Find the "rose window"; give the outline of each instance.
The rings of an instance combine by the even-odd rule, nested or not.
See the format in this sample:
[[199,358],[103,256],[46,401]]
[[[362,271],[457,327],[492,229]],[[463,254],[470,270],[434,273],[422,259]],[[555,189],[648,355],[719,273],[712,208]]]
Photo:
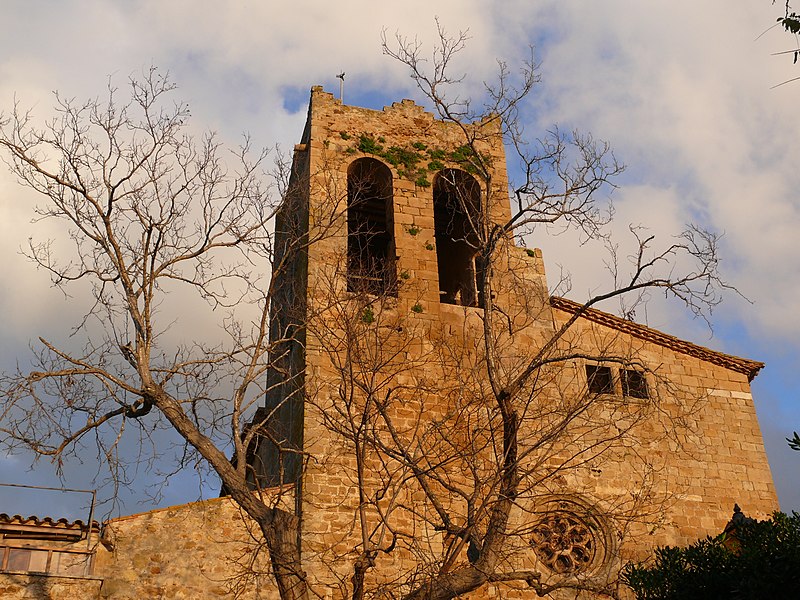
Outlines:
[[591,570],[605,562],[607,546],[604,532],[592,511],[574,501],[561,499],[551,499],[537,513],[541,516],[531,527],[530,544],[540,562],[550,570],[559,574],[574,574]]

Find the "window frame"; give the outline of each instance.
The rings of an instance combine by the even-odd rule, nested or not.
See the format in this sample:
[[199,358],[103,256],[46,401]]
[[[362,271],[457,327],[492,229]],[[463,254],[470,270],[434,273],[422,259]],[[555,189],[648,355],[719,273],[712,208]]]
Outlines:
[[[652,389],[646,369],[639,369],[623,364],[608,364],[601,361],[583,361],[584,388],[587,394],[594,396],[613,397],[625,400],[638,401],[646,401],[652,399]],[[601,390],[593,391],[591,387],[592,377],[589,369],[604,369],[608,374],[608,385]],[[627,379],[629,377],[628,373],[635,373],[641,377],[641,388],[644,392],[640,395],[629,393],[637,389],[631,388]]]
[[[647,380],[646,372],[638,369],[621,367],[619,373],[622,394],[623,398],[632,398],[638,400],[650,400],[650,387]],[[633,387],[629,379],[631,375],[635,375],[638,380]]]
[[[18,545],[0,542],[0,572],[27,573],[41,575],[68,577],[92,577],[95,551],[91,550],[78,550],[70,548],[46,547],[22,544]],[[70,564],[66,569],[61,569],[63,555],[81,555],[85,557],[81,573],[72,572],[71,570],[77,563]],[[12,552],[28,553],[28,567],[24,569],[10,569],[9,564]],[[31,569],[30,564],[33,553],[47,553],[44,570]]]
[[[586,388],[588,393],[595,396],[608,395],[615,395],[616,387],[615,383],[614,370],[610,366],[599,363],[584,363],[584,372],[586,379]],[[602,389],[592,390],[593,384],[599,380],[602,382]],[[607,377],[598,378],[598,373],[606,373]],[[592,369],[593,373],[589,374]]]

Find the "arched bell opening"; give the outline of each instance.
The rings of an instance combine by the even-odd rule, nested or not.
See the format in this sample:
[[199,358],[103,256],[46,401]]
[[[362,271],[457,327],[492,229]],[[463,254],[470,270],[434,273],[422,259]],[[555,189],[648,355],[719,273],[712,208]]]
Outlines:
[[391,170],[380,161],[370,158],[361,158],[353,162],[348,169],[347,256],[347,291],[380,295],[386,294],[396,296],[395,246],[393,232],[393,180]]
[[480,255],[480,239],[478,233],[481,227],[481,192],[479,184],[470,174],[458,169],[446,169],[437,174],[433,188],[434,218],[439,280],[440,303],[483,307],[484,267]]

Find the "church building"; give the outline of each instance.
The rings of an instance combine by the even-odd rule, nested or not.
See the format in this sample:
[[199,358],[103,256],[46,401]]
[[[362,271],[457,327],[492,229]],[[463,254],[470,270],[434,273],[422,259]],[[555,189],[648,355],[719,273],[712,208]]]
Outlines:
[[[550,589],[554,598],[574,598],[578,588],[603,590],[626,562],[646,559],[657,545],[685,545],[723,530],[736,503],[752,518],[767,519],[778,505],[749,385],[763,364],[711,350],[550,292],[541,250],[522,246],[514,228],[522,207],[511,202],[500,122],[489,117],[478,123],[443,122],[408,99],[379,110],[348,106],[320,87],[313,87],[305,130],[295,148],[292,175],[276,224],[269,391],[251,424],[264,432],[251,449],[251,482],[255,493],[278,495],[299,517],[298,542],[310,587],[326,598],[403,598],[426,598],[435,585],[445,585],[469,598],[532,598]],[[228,498],[220,498],[84,526],[97,541],[80,574],[2,569],[0,588],[11,598],[165,598],[278,598],[258,533]],[[17,557],[25,543],[0,539]],[[32,586],[51,589],[49,596],[34,596]]]

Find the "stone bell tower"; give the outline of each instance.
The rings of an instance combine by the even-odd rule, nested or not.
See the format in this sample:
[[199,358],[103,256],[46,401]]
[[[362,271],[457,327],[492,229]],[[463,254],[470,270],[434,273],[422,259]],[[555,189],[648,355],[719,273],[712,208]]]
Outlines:
[[[320,375],[315,369],[328,363],[307,324],[315,319],[325,319],[318,307],[362,295],[382,297],[416,323],[436,323],[444,329],[463,327],[464,319],[482,312],[482,266],[473,228],[485,210],[490,223],[504,223],[510,218],[504,150],[497,123],[476,124],[471,133],[439,120],[412,101],[404,100],[379,111],[346,105],[318,86],[312,88],[307,122],[300,142],[295,146],[290,186],[276,224],[277,272],[271,331],[279,368],[273,370],[266,405],[255,420],[269,416],[275,442],[262,442],[253,460],[256,471],[264,486],[297,481],[302,469],[302,455],[292,450],[307,449],[307,439],[314,428],[306,413],[310,377]],[[541,326],[552,331],[541,252],[510,247],[527,274],[527,284],[535,288]],[[479,177],[471,160],[472,144],[490,171]]]

